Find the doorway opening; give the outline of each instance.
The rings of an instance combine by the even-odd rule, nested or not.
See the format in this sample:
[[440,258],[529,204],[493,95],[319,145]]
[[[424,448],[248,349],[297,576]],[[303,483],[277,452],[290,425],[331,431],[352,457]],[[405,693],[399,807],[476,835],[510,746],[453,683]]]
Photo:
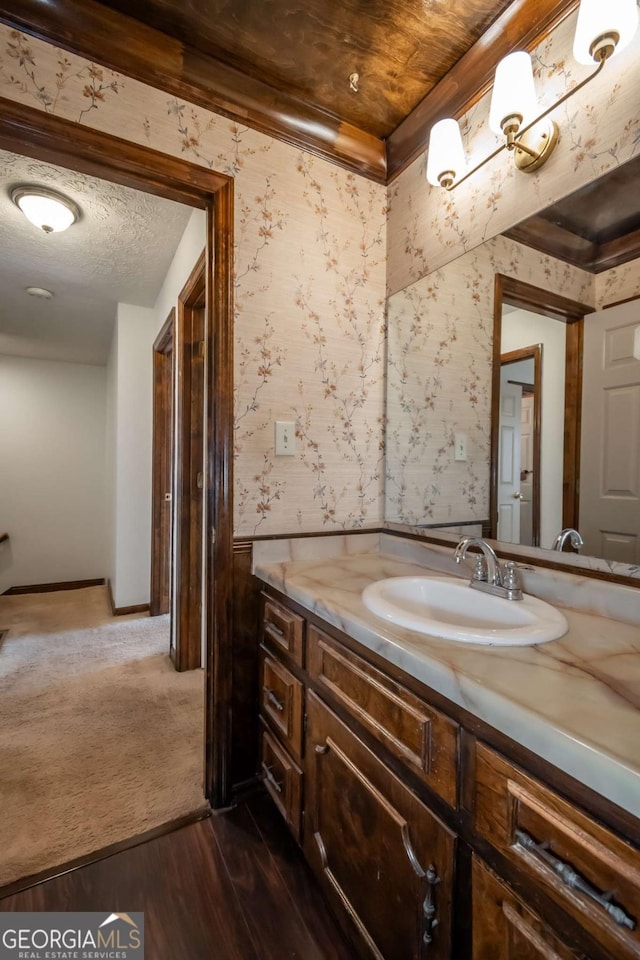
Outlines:
[[532,546],[540,546],[540,488],[542,397],[542,344],[536,344],[501,354],[499,462],[498,477],[498,540]]
[[[197,461],[202,475],[201,518],[206,517],[207,537],[200,537],[200,574],[207,602],[205,611],[197,610],[195,619],[204,622],[206,685],[205,710],[205,769],[203,793],[214,807],[227,805],[230,789],[229,775],[231,676],[232,464],[232,399],[233,395],[232,328],[233,180],[197,166],[15,103],[7,103],[0,120],[0,147],[203,209],[206,213],[206,246],[200,283],[200,300],[193,303],[201,331],[198,335],[199,364],[208,387],[202,393],[206,407],[200,438],[201,455],[196,452],[190,460],[190,470]],[[166,603],[167,567],[157,580],[164,585],[165,599],[157,592],[158,604]]]

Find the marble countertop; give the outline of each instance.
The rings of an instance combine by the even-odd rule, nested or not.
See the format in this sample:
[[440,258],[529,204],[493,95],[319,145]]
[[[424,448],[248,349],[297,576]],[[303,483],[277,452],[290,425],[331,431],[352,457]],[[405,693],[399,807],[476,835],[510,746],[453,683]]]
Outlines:
[[253,570],[258,577],[441,694],[634,815],[640,817],[640,626],[562,606],[570,630],[559,640],[532,647],[488,647],[440,640],[389,624],[368,611],[361,601],[362,590],[371,582],[389,577],[413,575],[442,575],[442,571],[372,550],[329,558],[270,562],[266,556],[256,562]]

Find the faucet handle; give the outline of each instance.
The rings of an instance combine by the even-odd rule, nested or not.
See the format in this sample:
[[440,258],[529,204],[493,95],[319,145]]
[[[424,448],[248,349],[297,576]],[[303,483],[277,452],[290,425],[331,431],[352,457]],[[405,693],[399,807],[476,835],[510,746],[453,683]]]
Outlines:
[[481,554],[477,554],[474,559],[475,564],[472,580],[487,582],[488,578],[487,566],[485,557]]
[[521,589],[522,585],[518,568],[516,562],[512,561],[507,561],[504,566],[503,581],[503,585],[505,588],[514,590]]

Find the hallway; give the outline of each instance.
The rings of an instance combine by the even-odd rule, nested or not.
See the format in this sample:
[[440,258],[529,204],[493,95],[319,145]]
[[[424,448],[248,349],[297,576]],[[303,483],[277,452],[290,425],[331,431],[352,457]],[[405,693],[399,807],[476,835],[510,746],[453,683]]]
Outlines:
[[203,808],[204,673],[199,670],[176,674],[168,656],[169,618],[140,615],[113,618],[104,586],[76,590],[0,597],[0,630],[8,628],[0,652],[0,885],[43,871]]

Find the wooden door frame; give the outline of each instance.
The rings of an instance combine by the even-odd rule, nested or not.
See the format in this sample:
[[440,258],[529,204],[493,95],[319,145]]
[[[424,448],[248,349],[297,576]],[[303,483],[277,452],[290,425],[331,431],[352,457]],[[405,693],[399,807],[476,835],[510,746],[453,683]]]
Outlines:
[[203,565],[202,558],[204,527],[204,492],[198,493],[204,486],[204,426],[205,376],[198,366],[205,359],[200,347],[206,333],[201,328],[201,311],[206,305],[206,259],[203,251],[178,297],[176,337],[177,411],[176,459],[177,465],[175,480],[176,540],[174,555],[174,565],[176,581],[174,665],[179,672],[201,667]]
[[502,274],[496,274],[494,284],[494,300],[490,464],[490,538],[497,539],[497,495],[499,431],[500,373],[502,310],[505,303],[559,320],[567,324],[565,375],[563,478],[563,527],[576,526],[578,516],[579,500],[577,481],[579,476],[582,381],[582,339],[584,316],[593,311],[593,307]]
[[233,376],[233,179],[152,149],[0,97],[0,147],[206,210],[207,224],[205,281],[206,289],[206,325],[205,344],[208,391],[206,440],[209,453],[207,463],[207,530],[205,558],[205,586],[207,597],[205,739],[205,795],[215,808],[227,805],[231,794],[230,767],[232,675],[232,566]]
[[534,382],[533,427],[534,431],[533,460],[532,509],[532,546],[540,546],[540,520],[541,514],[540,495],[541,479],[540,475],[541,459],[542,398],[542,344],[536,344],[500,355],[500,367],[530,359],[534,360]]
[[[152,506],[150,604],[150,616],[157,616],[170,612],[172,593],[172,566],[171,559],[172,549],[173,503],[168,510],[165,498],[167,492],[173,497],[173,484],[175,455],[174,442],[174,376],[175,308],[172,308],[153,345],[153,416],[152,439]],[[167,557],[167,547],[164,530],[167,514],[169,519],[169,588],[165,596],[165,581]],[[170,480],[168,491],[165,479],[167,472]]]

